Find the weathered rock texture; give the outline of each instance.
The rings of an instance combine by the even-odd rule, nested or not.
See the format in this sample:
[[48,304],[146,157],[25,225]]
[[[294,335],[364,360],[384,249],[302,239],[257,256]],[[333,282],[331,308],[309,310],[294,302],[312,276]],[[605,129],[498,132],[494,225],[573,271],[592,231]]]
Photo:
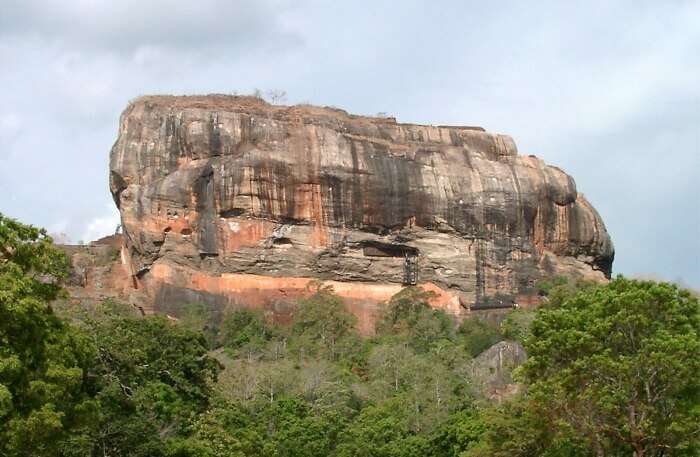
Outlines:
[[549,274],[572,274],[603,281],[610,274],[614,249],[599,215],[577,189],[571,176],[533,156],[519,156],[512,138],[470,127],[438,127],[397,123],[394,119],[354,116],[337,109],[302,106],[273,106],[255,98],[222,96],[183,97],[155,96],[136,99],[122,114],[118,138],[111,152],[110,187],[122,219],[127,257],[139,286],[146,289],[155,310],[168,311],[168,305],[190,301],[208,302],[220,306],[257,306],[271,310],[283,321],[294,298],[306,294],[311,280],[329,281],[360,318],[361,328],[370,329],[377,304],[403,287],[405,256],[415,258],[418,283],[439,293],[434,304],[458,316],[474,308],[528,301],[535,281]]
[[467,371],[471,383],[476,393],[492,400],[500,401],[513,395],[518,392],[521,386],[513,380],[513,370],[523,364],[527,358],[526,352],[520,343],[513,341],[501,341],[487,349],[472,360]]
[[130,303],[137,307],[148,300],[147,296],[134,287],[134,283],[127,260],[124,256],[123,239],[121,235],[114,235],[102,238],[87,245],[58,245],[66,254],[70,260],[71,266],[71,274],[64,285],[68,289],[71,301],[75,303],[94,304],[106,299],[114,299],[118,301]]

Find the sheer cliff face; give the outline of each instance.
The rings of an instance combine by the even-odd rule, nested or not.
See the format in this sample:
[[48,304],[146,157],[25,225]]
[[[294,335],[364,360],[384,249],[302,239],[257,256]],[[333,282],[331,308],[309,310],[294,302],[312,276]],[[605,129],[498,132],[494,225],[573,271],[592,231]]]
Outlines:
[[399,290],[404,279],[406,257],[415,258],[417,282],[439,293],[435,303],[458,315],[470,307],[524,301],[540,277],[555,274],[575,274],[599,281],[610,275],[614,249],[601,219],[567,174],[532,156],[518,156],[513,139],[474,128],[422,126],[396,123],[393,119],[358,117],[331,108],[271,106],[253,98],[209,96],[205,97],[144,97],[129,105],[121,117],[119,136],[111,152],[111,191],[120,210],[129,257],[138,283],[147,290],[156,309],[202,300],[221,306],[262,306],[284,315],[287,301],[304,294],[310,280],[329,281],[368,326],[377,303]]

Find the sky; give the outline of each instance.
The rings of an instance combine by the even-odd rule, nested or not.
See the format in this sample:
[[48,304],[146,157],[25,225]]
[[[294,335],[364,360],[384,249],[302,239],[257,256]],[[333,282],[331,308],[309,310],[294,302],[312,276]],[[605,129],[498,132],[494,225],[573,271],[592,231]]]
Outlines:
[[513,136],[521,154],[533,154],[565,170],[601,214],[616,247],[614,272],[677,281],[698,288],[700,283],[700,1],[441,1],[199,0],[0,0],[0,213],[67,235],[73,241],[88,241],[113,232],[120,219],[108,190],[108,156],[117,134],[119,115],[131,99],[144,94],[248,93],[286,90],[288,102],[336,106],[356,114],[388,113],[401,122],[452,125],[477,125]]

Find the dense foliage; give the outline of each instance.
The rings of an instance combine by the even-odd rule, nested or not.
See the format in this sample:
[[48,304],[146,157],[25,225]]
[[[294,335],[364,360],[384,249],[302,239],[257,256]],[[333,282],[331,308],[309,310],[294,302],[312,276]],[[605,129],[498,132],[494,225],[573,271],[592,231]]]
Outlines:
[[[192,304],[177,322],[160,317],[135,317],[128,307],[109,301],[86,309],[73,306],[60,306],[60,281],[67,275],[67,262],[43,231],[0,216],[0,456],[360,456],[375,457],[424,456],[432,457],[523,456],[698,456],[700,409],[699,360],[700,309],[696,297],[670,284],[616,279],[603,287],[557,279],[538,286],[546,304],[537,312],[517,310],[502,318],[470,318],[457,327],[447,315],[427,305],[433,295],[417,288],[406,288],[387,303],[373,338],[360,338],[355,329],[355,320],[332,290],[317,283],[310,297],[300,301],[291,326],[271,326],[262,312],[234,309],[223,316],[200,304]],[[474,357],[504,338],[524,342],[530,358],[517,372],[523,386],[520,393],[497,405],[490,402],[473,375]]]
[[48,304],[59,296],[61,289],[57,283],[68,274],[68,260],[52,246],[52,241],[43,230],[21,224],[0,214],[0,424],[0,453],[4,455],[48,456],[61,455],[85,455],[90,449],[90,429],[98,413],[95,384],[88,376],[88,371],[94,362],[96,351],[87,335],[73,329],[54,314]]
[[664,455],[672,448],[675,455],[697,455],[700,429],[700,315],[697,297],[670,284],[633,281],[618,277],[605,287],[585,289],[561,303],[541,311],[534,323],[528,346],[530,358],[523,368],[523,378],[529,385],[528,393],[553,420],[578,434],[588,447],[606,455],[625,453],[631,448],[635,456]]

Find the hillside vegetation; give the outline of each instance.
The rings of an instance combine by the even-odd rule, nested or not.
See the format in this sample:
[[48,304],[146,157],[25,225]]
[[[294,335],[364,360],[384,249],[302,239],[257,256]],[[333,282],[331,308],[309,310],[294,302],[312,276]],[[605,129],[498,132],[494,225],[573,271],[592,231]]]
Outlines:
[[[316,283],[309,299],[300,301],[291,327],[270,326],[263,315],[247,310],[237,310],[221,318],[203,305],[192,303],[186,316],[176,322],[159,316],[135,316],[132,307],[109,301],[84,308],[66,305],[60,283],[68,275],[68,263],[44,231],[0,215],[0,456],[337,456],[397,457],[404,456],[700,456],[700,305],[696,297],[672,284],[619,277],[602,286],[559,280],[539,285],[547,303],[536,312],[514,311],[503,322],[470,318],[456,328],[450,317],[427,306],[430,293],[408,287],[390,300],[372,338],[361,338],[354,328],[355,320],[332,290]],[[473,371],[474,357],[501,340],[521,341],[528,353],[528,361],[514,372],[522,387],[502,402],[491,401]]]

